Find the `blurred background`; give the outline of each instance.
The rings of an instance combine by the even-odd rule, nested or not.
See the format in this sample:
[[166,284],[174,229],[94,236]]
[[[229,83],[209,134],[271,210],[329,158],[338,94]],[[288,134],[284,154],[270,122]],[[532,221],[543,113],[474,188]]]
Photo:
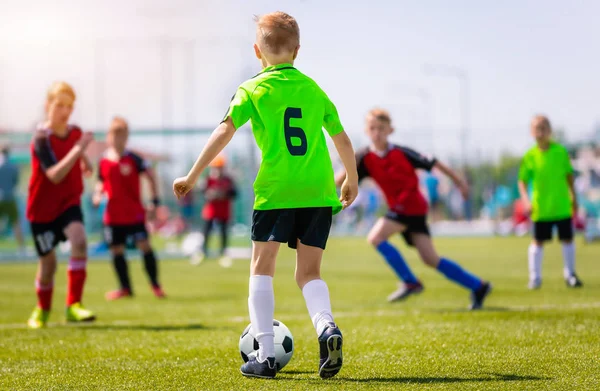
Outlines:
[[[296,66],[318,82],[336,104],[344,124],[357,148],[368,144],[362,129],[366,111],[376,106],[390,110],[396,130],[391,140],[443,159],[468,179],[472,187],[471,198],[465,201],[447,180],[435,172],[422,176],[422,186],[432,205],[433,232],[442,235],[471,235],[526,234],[529,223],[518,212],[516,177],[521,156],[532,144],[528,122],[537,112],[550,116],[557,139],[569,148],[577,174],[577,187],[581,205],[579,226],[590,240],[597,236],[600,205],[600,56],[598,49],[600,2],[583,0],[570,4],[558,0],[487,2],[461,1],[293,1],[175,0],[33,1],[3,2],[0,23],[0,142],[11,147],[7,159],[18,166],[20,174],[17,196],[23,222],[30,157],[28,147],[35,125],[44,119],[43,105],[47,88],[57,79],[72,83],[78,95],[72,122],[97,133],[92,155],[97,159],[103,151],[104,134],[111,118],[118,114],[128,119],[132,128],[131,145],[153,163],[159,175],[164,206],[154,227],[165,247],[201,225],[202,195],[196,194],[180,204],[171,195],[171,181],[188,170],[213,128],[219,123],[238,84],[261,70],[253,53],[254,27],[252,16],[281,9],[297,17],[301,31],[301,49]],[[226,151],[229,174],[236,180],[239,194],[234,207],[235,232],[241,239],[247,235],[253,201],[252,184],[260,158],[249,129],[241,129]],[[354,208],[336,218],[335,235],[363,234],[385,206],[375,186],[367,184]],[[87,227],[92,237],[100,241],[101,210],[93,210],[88,192],[83,201]],[[16,248],[11,238],[11,225],[0,221],[0,247],[6,251]]]

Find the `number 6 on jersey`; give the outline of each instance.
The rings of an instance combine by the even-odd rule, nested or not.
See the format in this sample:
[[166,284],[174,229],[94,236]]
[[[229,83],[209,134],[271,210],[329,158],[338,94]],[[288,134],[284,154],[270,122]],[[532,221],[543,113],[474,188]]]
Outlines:
[[[284,117],[284,131],[287,148],[291,155],[296,156],[302,156],[306,154],[307,150],[307,140],[306,135],[302,128],[290,126],[290,120],[293,118],[302,119],[302,112],[300,108],[289,107],[285,110]],[[292,138],[300,139],[300,145],[294,145]]]

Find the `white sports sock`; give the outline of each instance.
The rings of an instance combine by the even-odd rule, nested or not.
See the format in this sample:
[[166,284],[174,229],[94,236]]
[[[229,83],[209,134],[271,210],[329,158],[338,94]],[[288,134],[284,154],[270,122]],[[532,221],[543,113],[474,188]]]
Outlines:
[[542,273],[541,274],[543,255],[543,247],[537,245],[533,243],[529,246],[528,254],[529,268],[529,277],[530,281],[539,280],[541,281]]
[[327,326],[330,323],[334,321],[331,309],[329,291],[326,283],[320,279],[310,280],[303,288],[302,291],[308,311],[318,336],[320,336]]
[[564,277],[567,278],[575,274],[575,246],[573,242],[569,243],[562,243],[562,249],[564,264]]
[[263,361],[268,357],[275,357],[273,320],[274,316],[274,294],[272,282],[273,277],[264,275],[252,275],[249,281],[249,296],[248,300],[249,312],[252,328],[255,332],[256,338],[259,344],[258,360]]

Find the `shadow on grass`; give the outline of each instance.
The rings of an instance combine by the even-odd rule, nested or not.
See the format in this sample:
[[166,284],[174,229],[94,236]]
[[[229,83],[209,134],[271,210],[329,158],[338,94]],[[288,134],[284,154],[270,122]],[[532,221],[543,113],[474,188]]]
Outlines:
[[[417,377],[419,376],[405,377],[375,377],[355,378],[335,377],[331,380],[351,383],[412,383],[417,384],[440,383],[452,383],[475,382],[500,382],[523,381],[548,381],[554,378],[537,376],[508,374],[491,373],[486,377],[481,376],[471,377],[455,377],[427,376]],[[277,377],[277,380],[305,380],[307,379]],[[302,370],[297,373],[304,373]]]
[[92,324],[81,326],[82,329],[101,330],[129,330],[154,331],[158,332],[163,331],[182,331],[207,330],[211,328],[201,324],[195,323],[193,324],[171,324],[173,325],[165,324],[161,325],[139,324]]

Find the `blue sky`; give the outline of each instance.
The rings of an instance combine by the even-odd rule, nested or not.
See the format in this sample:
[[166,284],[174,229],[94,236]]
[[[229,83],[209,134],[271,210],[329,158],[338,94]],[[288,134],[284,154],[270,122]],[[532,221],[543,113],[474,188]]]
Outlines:
[[[446,156],[459,152],[460,106],[459,84],[456,78],[423,73],[425,63],[460,67],[469,75],[469,154],[487,156],[508,148],[520,153],[529,143],[527,127],[530,117],[537,112],[547,113],[555,125],[566,129],[572,139],[587,134],[600,119],[600,52],[598,43],[600,36],[600,2],[592,1],[422,1],[236,1],[152,0],[60,1],[51,2],[23,1],[4,5],[0,20],[0,48],[4,54],[0,60],[0,127],[27,128],[39,117],[44,90],[51,81],[60,78],[72,80],[80,95],[75,119],[88,128],[103,127],[113,113],[126,114],[137,127],[213,125],[220,118],[237,83],[258,68],[251,51],[253,32],[252,14],[281,9],[297,17],[302,32],[301,52],[296,66],[320,83],[337,105],[345,125],[357,143],[362,144],[362,117],[374,105],[390,109],[398,128],[393,140]],[[159,39],[168,39],[167,52],[160,50]],[[104,56],[100,61],[96,57],[101,40]],[[168,61],[161,63],[161,53],[168,53]]]

